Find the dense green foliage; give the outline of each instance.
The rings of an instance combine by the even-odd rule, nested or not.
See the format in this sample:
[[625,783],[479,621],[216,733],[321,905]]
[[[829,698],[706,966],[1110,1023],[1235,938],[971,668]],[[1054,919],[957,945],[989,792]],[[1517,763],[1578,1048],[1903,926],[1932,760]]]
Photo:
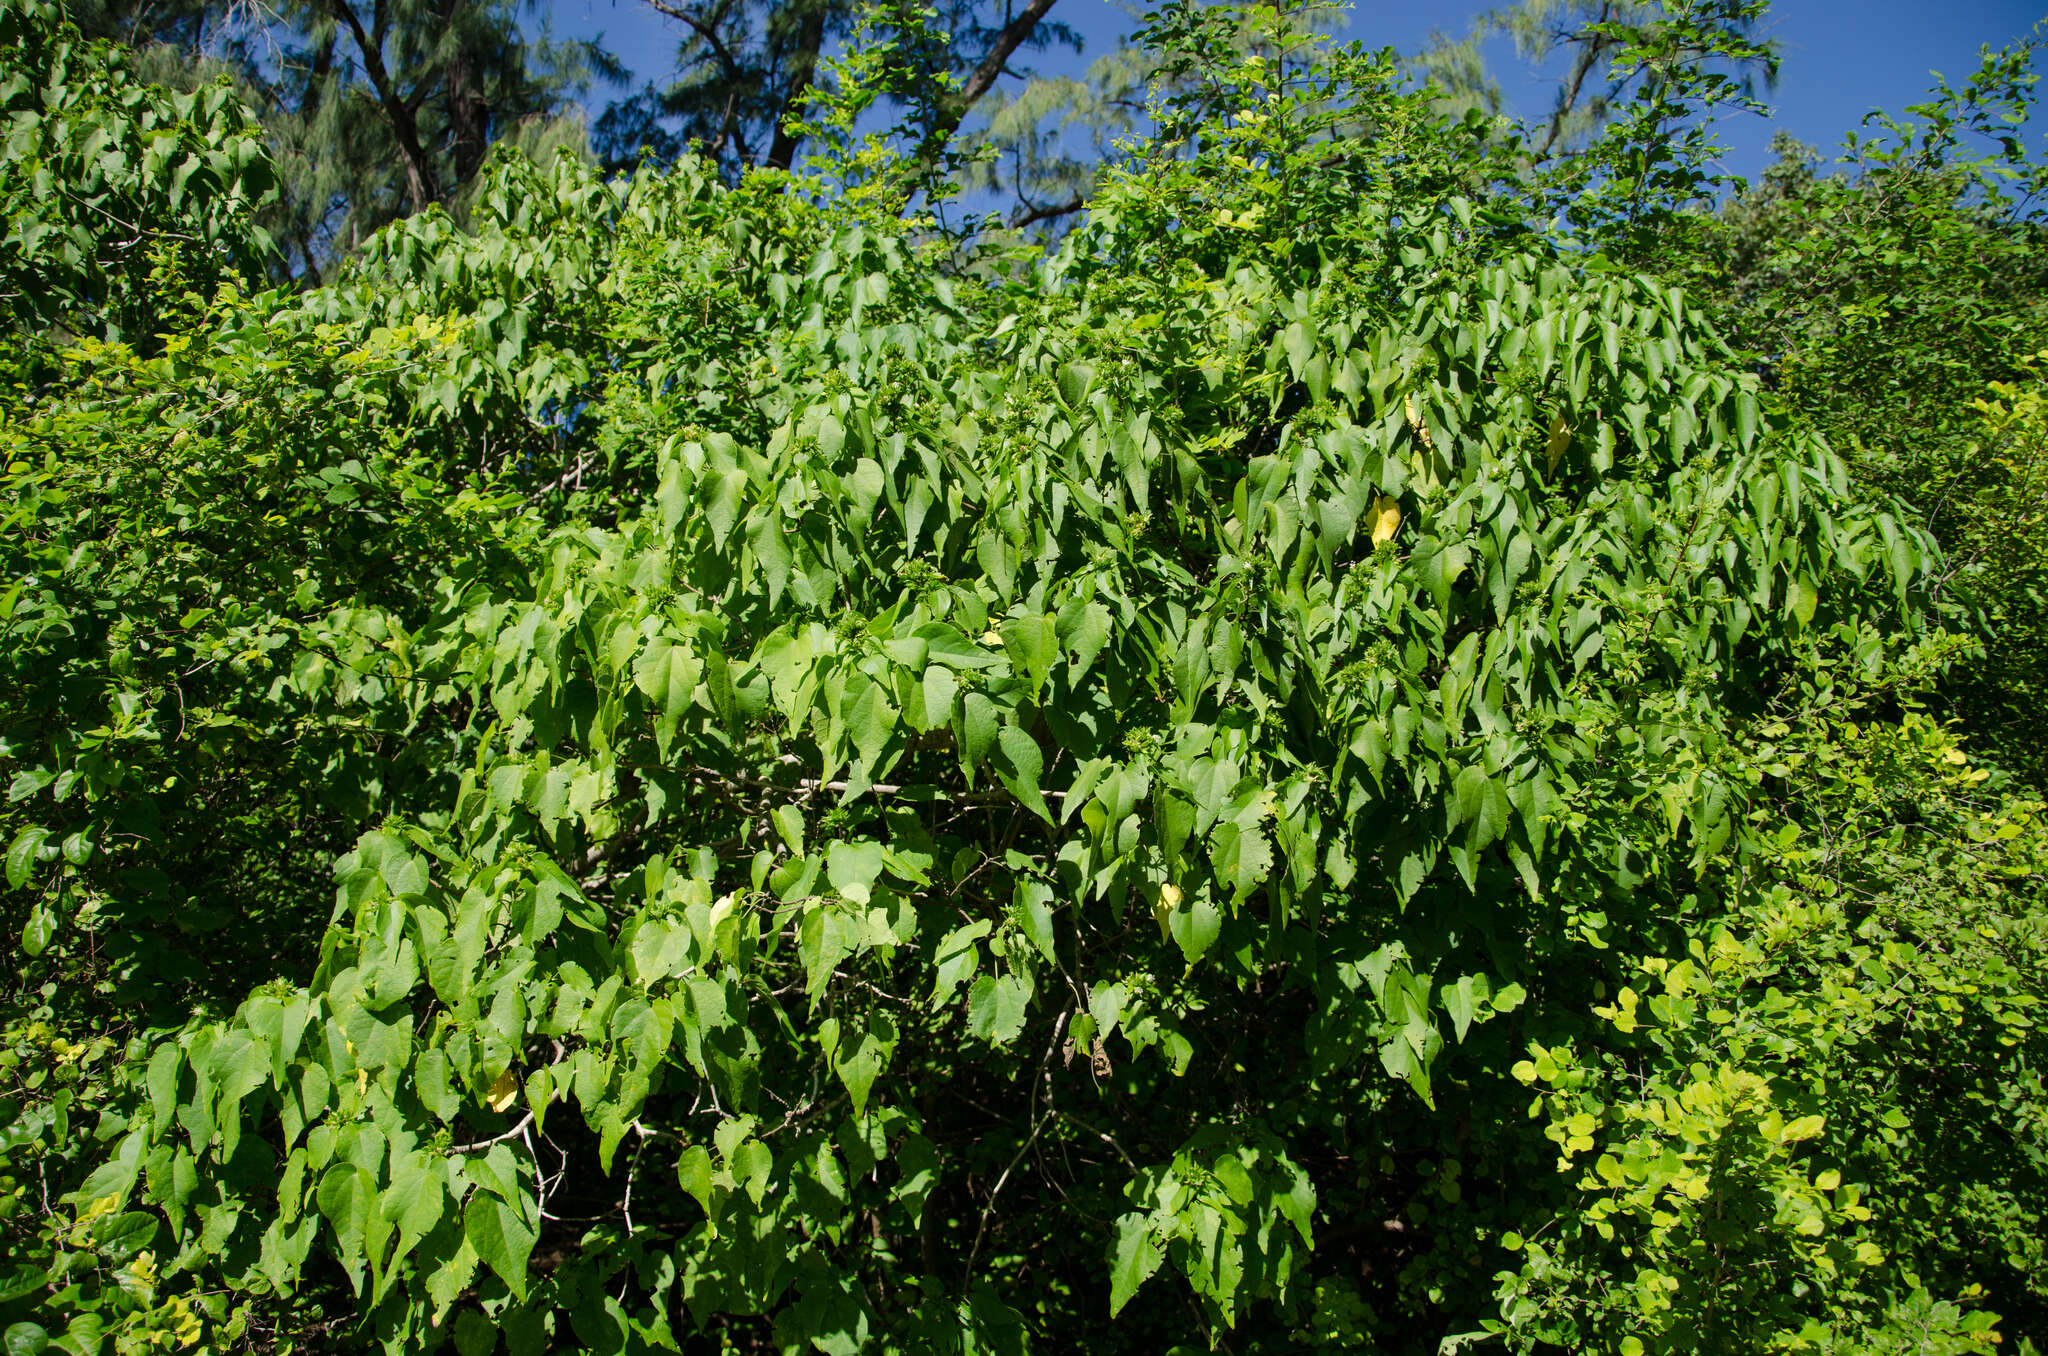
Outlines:
[[231,82],[233,96],[212,88],[211,97],[254,114],[277,187],[258,219],[279,247],[263,259],[270,275],[317,284],[335,258],[355,251],[383,224],[436,203],[459,210],[493,145],[519,146],[540,159],[559,151],[583,154],[586,132],[574,101],[595,81],[622,78],[617,62],[595,42],[552,40],[545,19],[522,25],[524,6],[512,0],[299,0],[257,8],[231,0],[70,0],[65,9],[84,36],[120,42],[128,69],[146,80],[190,91]]
[[[290,1349],[950,1351],[1990,1351],[2048,1335],[2048,1090],[2042,1082],[2048,804],[2006,750],[2023,715],[1956,698],[1986,662],[2038,663],[2048,412],[2024,309],[1989,296],[1972,380],[1900,370],[1930,414],[1912,455],[1984,456],[1967,531],[1928,514],[1823,392],[1850,389],[1884,331],[1800,332],[1760,364],[1753,301],[1815,237],[1795,204],[1890,190],[1847,179],[1704,215],[1700,109],[1727,88],[1710,70],[1664,81],[1565,171],[1531,167],[1524,142],[1407,84],[1392,56],[1310,40],[1286,13],[1171,6],[1150,21],[1160,132],[1106,169],[1089,212],[1049,255],[937,232],[900,210],[937,164],[914,125],[900,161],[841,143],[841,182],[680,162],[612,180],[574,158],[496,160],[460,227],[436,210],[393,223],[316,290],[264,291],[266,162],[226,96],[164,94],[34,0],[0,0],[10,122],[0,623],[1,919],[22,944],[0,987],[0,1318],[9,1352]],[[1617,37],[1622,61],[1672,60],[1727,8],[1703,5]],[[1986,226],[1980,199],[1954,186],[1912,200],[1962,241]],[[1907,229],[1845,209],[1842,236]]]

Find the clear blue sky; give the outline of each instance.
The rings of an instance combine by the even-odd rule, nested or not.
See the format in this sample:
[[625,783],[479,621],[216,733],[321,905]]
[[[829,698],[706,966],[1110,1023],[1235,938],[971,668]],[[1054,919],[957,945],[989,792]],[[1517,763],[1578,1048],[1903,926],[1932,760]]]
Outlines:
[[[1780,127],[1830,153],[1866,113],[1879,108],[1896,111],[1921,100],[1938,70],[1958,84],[1975,70],[1982,45],[2004,46],[2025,36],[2048,12],[2048,0],[1777,0],[1768,24],[1782,48],[1783,65],[1772,122],[1751,118],[1722,125],[1730,170],[1752,178],[1763,166],[1773,130]],[[556,0],[543,8],[556,37],[598,37],[635,72],[635,84],[667,75],[681,28],[637,0]],[[1355,6],[1348,36],[1408,52],[1423,46],[1433,28],[1461,34],[1483,5],[1463,0],[1414,0],[1407,4],[1366,1]],[[1085,52],[1048,51],[1034,60],[1042,73],[1079,75],[1094,57],[1114,47],[1133,25],[1127,13],[1109,0],[1058,0],[1051,14],[1083,33]],[[1517,112],[1534,115],[1546,107],[1555,87],[1525,75],[1505,43],[1488,54]],[[590,100],[597,109],[617,93],[599,89]],[[2048,124],[2034,120],[2035,137]]]

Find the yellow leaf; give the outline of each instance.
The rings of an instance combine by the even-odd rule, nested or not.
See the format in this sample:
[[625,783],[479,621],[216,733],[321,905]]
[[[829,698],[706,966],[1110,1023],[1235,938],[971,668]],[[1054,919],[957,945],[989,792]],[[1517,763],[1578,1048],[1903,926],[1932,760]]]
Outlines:
[[1398,529],[1401,519],[1397,500],[1391,496],[1381,495],[1375,498],[1370,510],[1372,541],[1375,547],[1392,538]]
[[1824,1116],[1810,1115],[1796,1119],[1784,1127],[1782,1135],[1783,1142],[1795,1142],[1815,1137],[1821,1133],[1825,1124]]
[[497,1077],[487,1095],[487,1103],[493,1111],[502,1113],[508,1109],[516,1099],[520,1088],[519,1080],[514,1071],[508,1068]]
[[1564,451],[1570,443],[1570,433],[1561,414],[1554,417],[1549,430],[1547,454],[1548,458],[1547,471],[1553,473]]
[[1433,440],[1426,424],[1423,420],[1418,406],[1412,394],[1404,395],[1404,408],[1407,421],[1411,429],[1427,449],[1434,450]]
[[1160,926],[1162,942],[1170,936],[1169,920],[1174,909],[1182,898],[1181,889],[1170,883],[1162,886],[1153,910],[1156,922]]

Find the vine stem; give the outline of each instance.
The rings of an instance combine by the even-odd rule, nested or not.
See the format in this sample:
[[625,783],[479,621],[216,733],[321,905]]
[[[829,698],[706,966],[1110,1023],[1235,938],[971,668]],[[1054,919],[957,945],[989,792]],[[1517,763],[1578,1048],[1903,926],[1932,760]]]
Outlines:
[[[976,1234],[963,1274],[970,1279],[997,1199],[1018,1164],[1035,1144],[1052,1112],[1048,1094],[1046,1108],[1037,1118],[1027,1139],[1019,1148],[993,1186],[985,1203],[978,1224]],[[1053,1033],[1034,1075],[1034,1083],[1043,1078],[1049,1083],[1049,1062],[1065,1031],[1069,1014],[1063,1010],[1056,1021]]]

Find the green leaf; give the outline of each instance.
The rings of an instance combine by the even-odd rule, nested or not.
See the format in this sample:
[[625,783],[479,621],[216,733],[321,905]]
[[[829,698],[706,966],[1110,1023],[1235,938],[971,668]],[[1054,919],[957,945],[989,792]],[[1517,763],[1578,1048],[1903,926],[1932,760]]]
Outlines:
[[1094,384],[1095,371],[1091,364],[1076,362],[1062,365],[1056,373],[1056,387],[1061,400],[1069,411],[1079,412]]
[[364,1260],[376,1199],[375,1182],[366,1171],[352,1162],[332,1165],[323,1176],[316,1194],[316,1206],[334,1230],[337,1249],[345,1265],[352,1267]]
[[1022,730],[1012,724],[1001,727],[998,738],[1005,762],[997,765],[997,773],[1004,785],[1019,802],[1049,824],[1054,822],[1039,787],[1039,781],[1042,771],[1042,756],[1036,742]]
[[870,1091],[876,1079],[886,1067],[894,1050],[897,1038],[895,1024],[884,1014],[875,1014],[849,1053],[843,1048],[834,1061],[835,1072],[850,1095],[856,1116],[864,1115]]
[[117,1216],[105,1218],[95,1224],[93,1231],[93,1244],[108,1264],[117,1266],[125,1263],[153,1244],[160,1227],[157,1217],[141,1212],[128,1212]]
[[661,742],[665,748],[681,714],[690,706],[701,670],[700,662],[688,648],[660,635],[651,638],[634,665],[634,684],[654,705]]
[[1486,804],[1488,779],[1484,769],[1476,765],[1466,765],[1457,772],[1449,808],[1451,812],[1447,828],[1454,830],[1461,825],[1469,825],[1478,820]]
[[399,1231],[401,1252],[408,1250],[437,1224],[446,1212],[447,1200],[443,1177],[437,1155],[416,1152],[396,1158],[391,1174],[391,1185],[387,1195],[386,1208],[396,1207],[394,1221]]
[[495,1351],[499,1336],[499,1326],[478,1310],[464,1307],[456,1316],[454,1327],[454,1341],[458,1356],[489,1356]]
[[[1207,889],[1192,892],[1169,911],[1166,920],[1168,931],[1190,967],[1200,959],[1215,942],[1220,932],[1222,914]],[[1221,828],[1234,828],[1234,825],[1225,825]]]
[[1141,1285],[1157,1271],[1162,1255],[1146,1216],[1134,1213],[1121,1216],[1117,1223],[1117,1235],[1111,1266],[1110,1314],[1113,1319],[1125,1307]]
[[60,919],[58,913],[43,900],[38,899],[31,908],[23,929],[21,941],[24,954],[31,957],[39,956],[45,951],[60,929]]
[[747,474],[742,470],[736,468],[708,475],[703,482],[706,493],[702,519],[710,529],[714,546],[722,548],[731,534],[734,524],[738,521],[742,495],[747,483]]
[[1211,837],[1211,856],[1218,882],[1229,888],[1233,907],[1240,903],[1268,877],[1273,865],[1272,850],[1262,831],[1255,827],[1245,827],[1234,821],[1218,823]]
[[1754,444],[1758,427],[1758,402],[1752,391],[1742,390],[1735,393],[1732,401],[1735,418],[1735,429],[1740,447],[1748,448]]
[[40,852],[50,835],[48,829],[31,823],[18,831],[6,855],[5,862],[6,881],[10,889],[18,889],[24,886],[33,874]]
[[774,1163],[773,1151],[764,1142],[750,1139],[737,1146],[731,1157],[731,1172],[736,1181],[743,1187],[756,1207],[761,1206],[770,1188]]
[[957,680],[951,668],[935,663],[927,666],[922,677],[922,697],[927,729],[934,729],[949,724],[952,718],[954,698],[958,689]]
[[1035,698],[1041,690],[1059,651],[1059,643],[1051,620],[1042,616],[1031,615],[1009,619],[1004,622],[1001,632],[1004,645],[1012,660],[1014,670],[1025,677],[1028,692]]
[[1080,602],[1075,600],[1062,609],[1058,617],[1058,640],[1071,653],[1071,668],[1068,675],[1069,686],[1078,686],[1080,680],[1103,650],[1110,636],[1111,615],[1106,607],[1096,601]]
[[998,975],[983,975],[976,979],[970,990],[968,1006],[968,1031],[976,1038],[997,1045],[1007,1045],[1021,1034],[1027,1019],[1031,988],[1017,973]]
[[1453,985],[1439,991],[1441,1004],[1452,1017],[1456,1038],[1461,1042],[1488,996],[1490,985],[1485,975],[1464,975]]
[[863,767],[871,770],[878,764],[897,723],[899,712],[884,698],[882,685],[867,682],[845,709],[844,720],[848,736],[857,750]]
[[1253,1200],[1254,1187],[1249,1174],[1242,1163],[1233,1155],[1225,1154],[1217,1158],[1213,1165],[1212,1170],[1217,1180],[1224,1188],[1227,1195],[1236,1205],[1247,1205]]
[[679,1156],[677,1170],[679,1183],[683,1190],[696,1200],[714,1225],[722,1211],[723,1193],[714,1183],[715,1170],[710,1152],[701,1143],[685,1147]]
[[972,786],[974,772],[986,759],[998,736],[999,722],[995,708],[986,696],[978,692],[968,692],[961,704],[957,732],[962,766]]
[[1128,995],[1126,988],[1122,983],[1092,985],[1089,996],[1089,1013],[1096,1025],[1097,1031],[1101,1038],[1106,1039],[1113,1033],[1119,1021],[1124,1003]]
[[806,974],[806,994],[814,1004],[822,995],[838,964],[850,951],[855,943],[849,939],[850,926],[837,909],[827,904],[807,910],[799,929],[798,953]]
[[1812,584],[1803,579],[1794,578],[1786,585],[1786,610],[1789,615],[1795,617],[1802,626],[1810,626],[1817,612],[1819,600],[1819,594]]
[[1506,831],[1513,808],[1504,787],[1495,779],[1486,777],[1480,792],[1476,809],[1470,822],[1467,847],[1471,852],[1478,852],[1499,839]]
[[704,683],[710,702],[724,728],[730,733],[738,733],[741,728],[737,694],[733,683],[729,661],[723,652],[714,647],[708,650],[703,657]]
[[1049,962],[1057,964],[1054,950],[1055,940],[1051,905],[1055,895],[1051,887],[1037,880],[1025,879],[1019,881],[1013,893],[1012,916],[1028,941]]
[[803,815],[795,806],[786,804],[776,808],[771,814],[771,821],[778,835],[791,853],[798,856],[804,855],[805,829]]
[[979,965],[980,955],[977,940],[992,931],[993,925],[989,919],[982,919],[952,930],[939,944],[933,957],[934,983],[931,1006],[938,1008],[948,1002],[959,985],[972,977]]
[[827,876],[834,889],[853,903],[864,904],[870,901],[872,886],[881,874],[884,864],[883,844],[868,839],[856,842],[840,841],[831,843],[827,848]]
[[464,1237],[479,1258],[498,1275],[518,1298],[524,1299],[528,1285],[527,1264],[537,1237],[514,1207],[494,1194],[480,1189],[471,1194],[464,1212]]
[[175,1043],[165,1042],[152,1052],[146,1070],[146,1084],[151,1105],[153,1134],[160,1136],[169,1125],[178,1108],[180,1081],[183,1064],[183,1053]]

